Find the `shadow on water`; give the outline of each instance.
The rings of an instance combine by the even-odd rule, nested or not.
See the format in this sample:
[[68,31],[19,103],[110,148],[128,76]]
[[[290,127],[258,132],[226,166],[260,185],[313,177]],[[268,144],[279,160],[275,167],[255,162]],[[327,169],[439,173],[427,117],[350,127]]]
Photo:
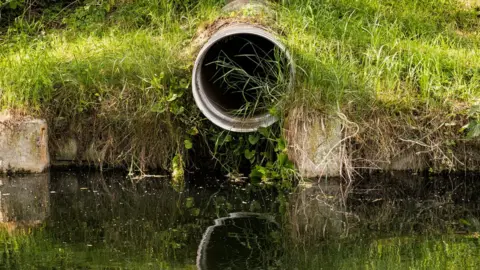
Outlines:
[[300,185],[293,193],[268,191],[249,186],[190,187],[179,193],[164,179],[155,178],[138,181],[116,173],[102,174],[92,173],[53,172],[46,175],[6,177],[0,177],[0,269],[86,269],[281,269],[436,269],[440,268],[465,269],[480,264],[479,233],[479,183],[476,175],[448,176],[432,178],[408,174],[382,175],[369,175],[357,180],[353,189],[346,193],[338,182],[331,180]]

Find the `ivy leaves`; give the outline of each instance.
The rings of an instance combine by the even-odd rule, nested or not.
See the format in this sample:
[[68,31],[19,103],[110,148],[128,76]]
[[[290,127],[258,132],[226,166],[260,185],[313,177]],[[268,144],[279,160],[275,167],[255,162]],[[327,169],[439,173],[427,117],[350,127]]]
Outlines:
[[[222,162],[222,166],[229,173],[242,171],[249,168],[250,172],[249,176],[252,184],[273,185],[279,185],[283,187],[292,186],[292,180],[296,173],[293,163],[289,160],[287,152],[287,144],[284,138],[278,135],[281,133],[278,126],[264,128],[259,128],[257,132],[246,134],[222,131],[215,127],[205,133],[210,135],[207,139],[213,144],[212,153],[217,161]],[[185,145],[188,149],[191,145],[186,140]]]
[[253,146],[257,144],[260,139],[260,138],[259,134],[252,134],[248,136],[248,139],[249,143]]
[[250,174],[250,178],[253,183],[261,183],[268,184],[272,185],[276,183],[280,183],[284,187],[290,186],[292,181],[289,181],[295,173],[295,168],[293,163],[289,160],[286,145],[287,147],[286,141],[282,138],[277,138],[272,140],[272,142],[274,145],[275,159],[269,161],[264,165],[256,165]]

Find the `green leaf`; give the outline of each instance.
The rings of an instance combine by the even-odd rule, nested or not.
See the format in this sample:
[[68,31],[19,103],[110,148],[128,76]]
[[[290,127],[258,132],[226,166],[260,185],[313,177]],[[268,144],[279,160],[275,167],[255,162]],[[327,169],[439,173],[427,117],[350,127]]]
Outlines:
[[180,82],[180,87],[183,88],[188,88],[190,85],[190,80],[185,79],[181,79]]
[[194,205],[194,201],[193,197],[189,197],[187,198],[186,199],[185,206],[188,210],[188,208],[192,208]]
[[194,208],[190,210],[190,211],[192,215],[193,216],[198,217],[200,214],[200,209],[198,208]]
[[199,131],[198,131],[197,127],[195,127],[191,128],[191,129],[187,131],[187,134],[192,135],[190,136],[194,136],[198,135]]
[[269,170],[267,168],[260,166],[256,166],[256,170],[260,173],[261,173],[262,177],[263,177],[268,174]]
[[284,167],[285,164],[289,161],[288,159],[288,155],[285,153],[279,153],[277,156],[277,160],[278,164],[280,167]]
[[279,112],[278,108],[273,107],[269,109],[269,114],[273,116],[279,116]]
[[471,121],[467,129],[468,129],[467,138],[475,138],[480,136],[480,122],[476,121]]
[[252,135],[249,135],[248,139],[251,145],[256,145],[258,142],[260,138],[257,133],[256,135],[250,134]]
[[278,152],[282,152],[286,150],[286,141],[283,139],[281,138],[277,140],[277,146],[275,147],[275,151]]
[[11,1],[10,3],[9,1],[9,8],[11,9],[15,9],[19,6],[19,2],[15,1]]
[[258,167],[260,166],[256,166],[251,172],[249,176],[251,183],[256,184],[260,183],[262,179],[263,175],[263,173],[258,170]]
[[172,103],[172,106],[170,108],[170,112],[171,112],[176,115],[178,115],[183,114],[183,113],[185,110],[186,109],[182,106],[177,105],[176,103]]
[[461,219],[459,220],[461,224],[468,226],[471,226],[471,223],[464,219]]
[[269,137],[269,132],[268,128],[263,127],[259,127],[261,128],[258,128],[258,132],[263,136],[267,138]]
[[270,169],[274,169],[275,166],[273,165],[275,164],[270,161],[268,161],[265,166],[266,168]]
[[157,113],[163,113],[165,112],[167,108],[163,105],[165,104],[158,102],[160,103],[156,103],[153,107],[152,105],[151,111]]
[[252,150],[246,149],[244,153],[245,158],[246,158],[251,161],[255,158],[256,151],[254,150]]
[[225,137],[224,142],[231,142],[233,139],[233,137],[229,134]]
[[469,112],[469,116],[475,116],[475,115],[480,113],[480,105],[476,105],[472,106]]
[[284,168],[294,170],[295,168],[295,166],[293,162],[289,160],[286,160],[288,161],[284,164]]
[[188,151],[189,150],[193,148],[193,143],[188,139],[187,138],[184,142],[185,147]]
[[167,101],[170,102],[171,102],[177,99],[178,97],[179,96],[175,93],[170,93],[168,97],[167,96]]

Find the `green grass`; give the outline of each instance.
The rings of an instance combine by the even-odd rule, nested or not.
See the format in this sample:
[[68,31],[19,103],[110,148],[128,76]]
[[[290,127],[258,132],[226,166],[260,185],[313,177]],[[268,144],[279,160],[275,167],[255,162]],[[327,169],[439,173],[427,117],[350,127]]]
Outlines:
[[408,108],[418,104],[429,106],[449,106],[448,102],[471,102],[480,95],[480,74],[478,69],[480,62],[478,55],[480,40],[479,21],[472,9],[464,8],[458,1],[366,1],[306,1],[287,4],[280,12],[278,22],[279,26],[286,35],[286,42],[295,53],[299,66],[305,70],[304,76],[300,79],[304,86],[303,93],[299,95],[300,103],[313,107],[324,104],[346,103],[350,101],[363,103],[368,102],[380,103],[387,106],[404,106]]
[[[68,132],[80,138],[82,151],[92,147],[102,153],[94,162],[139,167],[168,168],[169,159],[177,152],[182,152],[185,133],[194,126],[200,128],[207,126],[193,104],[189,88],[190,74],[194,56],[188,53],[189,46],[199,29],[203,28],[220,16],[223,0],[186,1],[126,1],[85,1],[66,7],[52,6],[42,10],[28,10],[14,21],[0,23],[3,27],[0,32],[0,108],[27,112],[46,117],[52,125],[53,152],[56,140]],[[480,98],[480,18],[475,6],[452,0],[353,1],[345,0],[282,0],[272,6],[274,19],[267,16],[256,16],[253,20],[266,24],[279,33],[293,56],[297,67],[296,88],[285,98],[289,101],[280,110],[301,106],[314,110],[329,111],[339,108],[358,124],[378,112],[395,120],[399,112],[403,115],[399,125],[411,125],[411,116],[445,115],[444,122],[460,118],[458,125],[465,123],[468,109]],[[247,12],[228,15],[250,20]]]

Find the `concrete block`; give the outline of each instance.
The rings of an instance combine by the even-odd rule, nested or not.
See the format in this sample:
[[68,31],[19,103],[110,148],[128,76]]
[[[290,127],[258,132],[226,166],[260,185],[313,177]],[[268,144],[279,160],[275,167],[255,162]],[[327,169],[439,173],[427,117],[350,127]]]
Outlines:
[[54,157],[51,161],[52,166],[64,166],[86,164],[97,163],[101,163],[105,158],[105,150],[99,149],[93,142],[86,149],[81,149],[80,144],[78,140],[72,137],[59,138],[61,139],[56,143],[57,147],[52,152]]
[[13,117],[7,114],[0,114],[0,173],[4,173],[8,171],[17,172],[22,172],[39,173],[44,171],[49,165],[48,140],[47,125],[45,120],[28,118],[29,117]]
[[77,158],[78,149],[78,145],[77,141],[73,138],[66,138],[60,142],[57,150],[55,153],[55,158],[54,162],[63,162],[65,161],[70,162],[74,162]]
[[405,170],[420,171],[427,170],[430,166],[427,155],[423,154],[416,154],[413,150],[405,153],[400,154],[392,158],[391,162],[388,166],[384,166],[382,169],[386,170],[399,171],[407,171]]
[[306,112],[302,109],[293,109],[289,115],[287,123],[287,129],[288,151],[289,157],[296,165],[301,176],[307,178],[341,176],[345,160],[346,151],[344,143],[342,141],[342,125],[341,120],[333,116],[327,116],[312,112]]

